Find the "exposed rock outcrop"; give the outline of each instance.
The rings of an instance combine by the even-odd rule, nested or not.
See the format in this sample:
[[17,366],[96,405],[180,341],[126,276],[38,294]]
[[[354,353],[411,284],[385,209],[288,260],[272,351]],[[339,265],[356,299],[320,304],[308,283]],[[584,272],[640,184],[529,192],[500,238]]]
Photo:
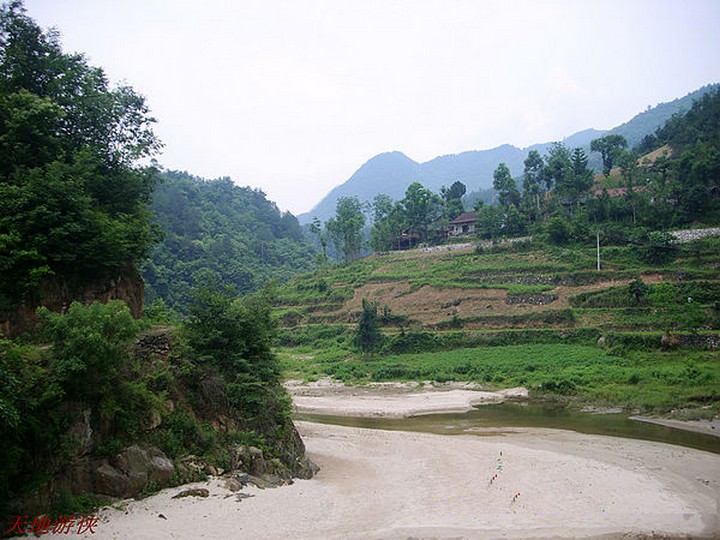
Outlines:
[[[311,478],[319,468],[305,456],[305,447],[291,419],[285,418],[277,425],[255,427],[242,424],[223,403],[210,407],[194,394],[202,391],[180,377],[165,376],[152,381],[171,381],[169,393],[161,407],[141,411],[147,418],[139,418],[137,435],[128,445],[113,455],[106,455],[108,447],[117,442],[115,429],[89,406],[78,402],[68,402],[63,412],[70,421],[59,451],[43,455],[44,472],[50,480],[34,490],[24,493],[11,502],[11,507],[21,513],[46,513],[61,497],[89,495],[101,502],[134,497],[159,489],[202,480],[209,476],[222,476],[235,479],[242,484],[251,483],[263,489],[292,483],[294,478]],[[181,453],[188,451],[188,445],[173,450],[181,454],[175,461],[150,442],[167,438],[169,419],[179,409],[183,411],[182,420],[210,426],[218,432],[218,443],[201,457]],[[179,370],[172,350],[176,340],[170,327],[157,327],[141,335],[131,350],[145,375],[171,373]],[[271,447],[265,451],[249,444],[220,443],[222,433],[247,431],[264,427],[273,433],[266,440]]]
[[68,476],[61,481],[62,487],[72,495],[90,494],[100,498],[126,498],[139,496],[146,489],[157,489],[174,485],[175,465],[165,454],[155,447],[149,446],[132,445],[110,458],[81,458],[71,468]]
[[42,283],[33,294],[25,299],[11,311],[0,312],[0,333],[12,338],[34,329],[38,322],[36,313],[37,307],[44,306],[52,311],[63,313],[73,301],[89,304],[95,301],[107,302],[111,300],[124,300],[134,317],[141,317],[143,308],[144,283],[135,266],[121,269],[107,275],[90,280],[49,278]]

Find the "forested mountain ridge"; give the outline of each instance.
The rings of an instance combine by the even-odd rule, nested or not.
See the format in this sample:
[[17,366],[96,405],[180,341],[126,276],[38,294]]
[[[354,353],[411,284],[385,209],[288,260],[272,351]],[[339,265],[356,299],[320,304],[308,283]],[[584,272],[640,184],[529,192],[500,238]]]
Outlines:
[[259,190],[235,185],[230,178],[207,180],[182,172],[168,171],[162,173],[150,206],[156,225],[165,232],[163,241],[155,246],[141,269],[146,285],[147,304],[160,299],[168,306],[183,311],[188,304],[191,288],[195,285],[212,281],[229,285],[238,293],[246,293],[256,289],[270,279],[283,280],[298,272],[312,270],[316,251],[303,238],[303,233],[296,218],[288,212],[283,212]]
[[[361,201],[371,201],[376,194],[385,194],[394,199],[400,199],[409,185],[414,182],[419,182],[432,191],[438,192],[442,186],[448,186],[456,181],[464,182],[469,192],[492,188],[493,173],[499,163],[505,163],[515,178],[523,172],[523,162],[533,149],[543,155],[553,146],[551,142],[532,145],[523,149],[507,144],[488,150],[477,150],[437,157],[425,163],[417,163],[400,152],[390,152],[381,154],[372,158],[362,166],[344,183],[334,188],[310,211],[298,216],[299,221],[304,224],[317,217],[324,221],[334,214],[337,200],[343,197],[356,197]],[[581,147],[588,151],[590,142],[605,135],[621,135],[627,140],[629,147],[635,147],[644,137],[653,133],[675,114],[689,110],[693,102],[720,85],[712,84],[699,89],[681,98],[661,104],[640,113],[627,122],[608,131],[587,129],[566,137],[563,142],[568,148]],[[599,171],[601,164],[591,155],[590,166]]]

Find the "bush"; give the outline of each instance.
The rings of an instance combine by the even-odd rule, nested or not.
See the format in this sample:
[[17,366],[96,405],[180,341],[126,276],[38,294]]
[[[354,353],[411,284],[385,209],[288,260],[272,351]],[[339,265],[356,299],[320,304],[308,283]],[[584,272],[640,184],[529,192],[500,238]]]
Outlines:
[[643,239],[642,245],[637,248],[638,255],[641,260],[647,263],[655,265],[665,264],[671,261],[676,257],[678,249],[673,242],[673,237],[664,232],[655,231],[648,234],[647,238]]
[[364,297],[362,300],[362,311],[356,332],[355,339],[355,343],[362,352],[366,354],[371,354],[379,348],[382,342],[383,337],[379,330],[380,324],[378,314],[377,303],[368,301]]
[[642,304],[645,297],[648,293],[650,289],[643,281],[638,278],[629,283],[627,288],[627,292],[631,306],[638,306]]
[[183,329],[189,346],[197,361],[202,367],[204,380],[216,379],[213,385],[205,385],[204,400],[207,406],[214,408],[220,403],[229,405],[236,420],[249,429],[256,429],[262,434],[272,432],[287,422],[291,409],[291,403],[280,383],[280,363],[272,351],[275,324],[271,315],[270,300],[266,292],[250,295],[237,299],[230,296],[224,291],[209,287],[197,291],[190,316]]
[[136,431],[141,417],[154,407],[153,395],[143,386],[126,380],[130,367],[129,343],[136,337],[142,323],[133,320],[126,305],[118,300],[105,304],[97,302],[87,306],[73,302],[65,314],[52,313],[45,309],[38,310],[44,336],[51,342],[48,349],[23,346],[7,341],[0,341],[0,489],[0,508],[15,495],[46,480],[43,475],[52,473],[51,464],[56,465],[75,451],[76,442],[66,435],[69,424],[83,409],[90,408],[93,416],[100,417],[110,433],[120,428],[126,432]]
[[557,381],[553,380],[549,381],[546,381],[541,384],[541,390],[545,391],[545,392],[563,395],[570,395],[574,394],[576,390],[576,385],[572,382],[564,379]]
[[566,244],[571,240],[572,234],[572,226],[566,219],[558,216],[554,216],[547,220],[545,227],[545,231],[550,242],[557,245]]
[[142,323],[134,320],[126,304],[118,299],[104,304],[97,301],[88,306],[73,302],[65,314],[54,313],[44,308],[38,308],[38,315],[42,323],[41,332],[51,343],[50,379],[69,399],[84,402],[92,406],[99,406],[103,402],[107,403],[116,396],[118,386],[129,361],[129,345],[137,337]]

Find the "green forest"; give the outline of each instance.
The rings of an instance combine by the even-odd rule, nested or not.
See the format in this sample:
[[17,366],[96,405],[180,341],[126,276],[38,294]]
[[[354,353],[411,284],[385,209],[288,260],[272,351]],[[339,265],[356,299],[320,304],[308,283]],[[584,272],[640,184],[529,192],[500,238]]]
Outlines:
[[[153,132],[153,120],[142,96],[127,85],[112,85],[102,69],[89,64],[83,55],[63,53],[58,32],[43,30],[27,15],[21,1],[0,6],[0,313],[10,332],[0,340],[0,525],[9,512],[47,514],[88,512],[102,501],[93,497],[99,465],[135,443],[175,460],[174,473],[163,483],[174,485],[204,478],[205,472],[185,467],[179,460],[192,454],[207,467],[231,468],[231,452],[253,445],[267,458],[269,470],[290,482],[291,476],[313,474],[304,468],[303,446],[290,419],[290,401],[280,383],[280,366],[272,350],[275,329],[270,289],[238,298],[268,281],[311,268],[314,255],[293,215],[283,213],[258,190],[238,187],[228,178],[208,182],[185,173],[163,172],[151,160],[163,146]],[[147,292],[159,315],[174,307],[185,315],[172,327],[152,328],[148,318],[137,318],[122,299],[99,300],[84,294],[84,286],[105,282],[116,288],[118,273],[134,276],[126,295],[142,292],[138,266],[146,273]],[[11,325],[17,312],[32,319],[34,330],[19,334]],[[136,485],[133,496],[158,490],[162,485],[148,478],[144,486]],[[48,295],[65,300],[55,312],[43,307]]]
[[260,190],[237,186],[228,178],[205,180],[186,173],[167,171],[160,174],[150,207],[155,225],[163,231],[163,240],[153,247],[149,259],[143,263],[141,270],[146,286],[146,300],[150,313],[161,313],[168,308],[183,313],[189,304],[192,287],[207,282],[222,283],[231,288],[235,294],[243,294],[256,290],[270,280],[283,281],[296,273],[309,271],[314,268],[316,252],[306,240],[296,218],[288,212],[281,212]]

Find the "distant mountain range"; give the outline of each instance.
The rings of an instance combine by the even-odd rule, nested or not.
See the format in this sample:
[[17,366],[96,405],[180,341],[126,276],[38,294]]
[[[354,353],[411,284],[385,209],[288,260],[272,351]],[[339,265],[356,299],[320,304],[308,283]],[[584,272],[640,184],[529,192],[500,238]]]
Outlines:
[[[424,163],[417,163],[399,151],[383,153],[372,158],[358,169],[347,181],[331,190],[319,203],[308,212],[297,216],[301,224],[309,223],[316,216],[324,221],[335,214],[338,198],[354,196],[363,201],[370,201],[378,194],[383,193],[397,200],[403,198],[407,186],[416,181],[436,192],[458,180],[464,183],[469,191],[491,188],[493,173],[499,163],[504,162],[515,177],[521,175],[524,167],[524,161],[531,150],[536,150],[543,156],[553,142],[532,145],[523,149],[507,144],[488,150],[477,150],[437,157]],[[608,131],[589,129],[573,134],[562,141],[568,148],[583,147],[587,152],[591,140],[609,134],[618,134],[624,136],[632,148],[646,135],[652,134],[674,114],[689,110],[693,101],[709,91],[719,88],[720,84],[711,84],[670,102],[660,104],[637,115],[627,122]],[[599,158],[591,156],[590,166],[600,167]]]

